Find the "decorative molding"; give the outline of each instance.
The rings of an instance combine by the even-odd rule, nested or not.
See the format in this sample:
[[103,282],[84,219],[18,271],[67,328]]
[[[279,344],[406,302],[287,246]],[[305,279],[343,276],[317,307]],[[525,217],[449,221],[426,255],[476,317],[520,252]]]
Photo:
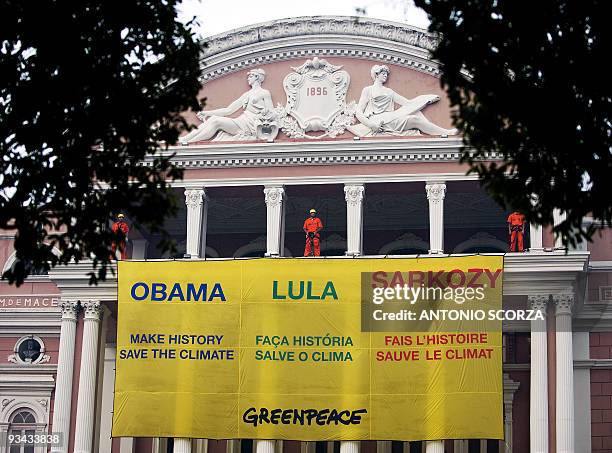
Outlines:
[[266,205],[272,206],[276,206],[281,205],[283,200],[285,191],[283,187],[265,187],[264,189],[265,201]]
[[[17,340],[13,349],[13,354],[9,355],[7,359],[8,363],[13,363],[19,365],[29,366],[47,363],[50,361],[50,355],[45,354],[46,350],[44,342],[39,336],[33,335],[32,334],[23,336]],[[19,353],[19,349],[22,344],[29,340],[34,340],[40,345],[40,349],[38,357],[34,360],[24,360],[20,357]]]
[[28,364],[26,365],[39,364],[48,363],[50,360],[50,356],[42,353],[38,360],[35,361],[30,363],[21,361],[18,355],[19,354],[12,354],[8,356],[8,362],[18,364]]
[[446,185],[443,183],[433,183],[431,184],[427,183],[425,189],[426,187],[427,198],[430,202],[436,204],[441,202],[445,199]]
[[364,196],[365,188],[363,184],[361,185],[347,185],[344,187],[345,199],[348,206],[358,206],[362,203]]
[[[294,71],[286,76],[283,81],[283,85],[286,95],[286,106],[278,105],[275,111],[283,131],[291,138],[298,138],[321,139],[327,137],[333,138],[344,133],[347,128],[354,122],[355,102],[346,104],[346,95],[350,82],[350,74],[341,68],[315,56],[312,60],[308,60],[299,67],[291,67]],[[305,86],[310,90],[318,90],[319,96],[304,96],[302,89]],[[323,133],[315,136],[306,134],[310,131],[323,131]]]
[[203,48],[202,57],[208,57],[235,48],[251,44],[284,38],[298,36],[331,34],[336,35],[356,35],[366,37],[378,38],[410,45],[430,51],[434,50],[438,43],[438,39],[426,31],[408,25],[376,19],[346,16],[312,16],[276,20],[244,27],[213,36],[205,41],[207,46]]
[[205,191],[202,189],[187,189],[184,191],[185,197],[185,202],[186,206],[190,209],[198,209],[203,204],[205,195]]
[[549,294],[537,294],[535,295],[528,295],[528,302],[531,309],[541,311],[543,312],[544,316],[546,316],[546,307],[548,303],[549,299]]
[[94,300],[87,300],[85,301],[81,301],[81,305],[83,308],[86,320],[88,319],[90,320],[99,321],[102,309],[100,301]]
[[571,315],[572,311],[572,307],[574,302],[574,294],[553,294],[553,301],[555,305],[555,315]]
[[438,40],[431,34],[424,30],[398,23],[368,18],[341,16],[317,16],[276,20],[237,29],[208,38],[202,50],[202,82],[212,80],[232,72],[242,70],[254,66],[278,61],[317,56],[334,56],[376,60],[407,67],[439,77],[440,71],[437,63],[429,59],[430,51],[436,47]]
[[[157,157],[169,157],[176,167],[187,169],[195,168],[261,167],[278,166],[369,164],[392,163],[447,162],[457,163],[462,154],[463,144],[461,138],[453,136],[446,138],[436,137],[396,138],[369,138],[357,140],[327,140],[323,141],[313,140],[306,142],[279,142],[275,143],[255,142],[236,143],[220,142],[212,142],[179,147],[173,146],[155,153]],[[141,165],[152,167],[155,157],[148,155]],[[497,159],[501,156],[491,153],[485,157],[489,160]]]
[[72,321],[76,322],[78,310],[78,301],[62,300],[60,303],[60,307],[62,315],[62,320]]

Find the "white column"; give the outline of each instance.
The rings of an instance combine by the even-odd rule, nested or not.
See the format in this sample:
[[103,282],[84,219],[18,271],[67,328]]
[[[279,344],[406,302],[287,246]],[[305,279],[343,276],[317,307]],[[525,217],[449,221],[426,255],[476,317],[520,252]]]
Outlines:
[[91,453],[93,442],[95,398],[97,366],[98,362],[99,325],[101,309],[99,301],[80,301],[84,311],[84,323],[78,396],[76,418],[77,422],[76,427],[74,453]]
[[205,189],[185,189],[185,201],[187,208],[187,228],[186,253],[193,258],[203,257],[205,248],[206,213],[205,198]]
[[426,453],[444,453],[444,442],[442,441],[426,441]]
[[532,222],[529,224],[530,228],[530,244],[529,251],[537,252],[543,250],[543,243],[542,228],[538,225]]
[[70,428],[70,422],[74,360],[77,315],[78,309],[78,303],[70,301],[62,301],[60,305],[62,312],[60,335],[59,355],[58,360],[53,414],[52,429],[53,433],[59,433],[62,437],[62,441],[60,445],[52,448],[52,453],[66,453],[68,449],[68,443]]
[[173,452],[176,453],[191,453],[191,439],[185,438],[175,438],[174,441],[174,448]]
[[[547,341],[546,320],[531,320],[531,332],[530,395],[530,449],[532,453],[548,453],[548,393],[547,386],[548,382],[547,363]],[[529,295],[528,298],[531,309],[540,311],[546,319],[546,309],[549,297],[548,295]]]
[[[535,251],[533,252],[543,251],[543,231],[542,227],[532,222],[529,223],[530,231],[530,238],[529,251]],[[531,198],[531,203],[535,208],[537,205],[539,200],[537,195],[533,194]]]
[[392,453],[392,441],[376,441],[376,453]]
[[138,260],[145,259],[146,255],[147,245],[148,243],[146,239],[137,239],[132,241],[132,260]]
[[134,438],[132,437],[124,437],[120,438],[120,453],[134,453],[135,449],[135,445]]
[[454,440],[453,443],[453,449],[454,453],[468,453],[468,441],[463,439],[461,440]]
[[356,184],[352,185],[345,185],[344,189],[347,206],[347,255],[361,255],[363,252],[363,201],[365,189],[364,184]]
[[341,441],[340,446],[340,453],[359,453],[360,447],[360,442],[358,441]]
[[275,453],[275,441],[273,440],[256,440],[255,443],[255,453]]
[[285,194],[283,186],[266,186],[264,190],[267,213],[266,238],[267,245],[266,256],[282,256],[284,245],[284,200]]
[[101,413],[99,443],[99,453],[111,453],[112,442],[111,435],[112,418],[114,389],[115,371],[116,345],[112,344],[105,347],[103,371]]
[[[554,226],[556,226],[560,224],[564,221],[566,220],[567,214],[565,213],[560,213],[562,212],[558,209],[554,209],[553,212],[553,220]],[[559,237],[555,237],[555,241],[554,246],[556,248],[565,248],[562,241],[562,237],[560,235]]]
[[208,439],[194,439],[193,452],[194,453],[207,453],[208,451]]
[[557,453],[573,453],[575,449],[574,403],[573,362],[572,327],[572,319],[571,312],[573,301],[573,294],[552,295],[555,305],[556,331],[556,433]]
[[426,184],[426,188],[427,198],[429,202],[429,220],[430,242],[429,248],[431,254],[437,254],[444,253],[444,201],[446,190],[446,185],[441,182],[432,182]]
[[[575,451],[580,452],[584,451],[589,452],[592,450],[591,439],[591,389],[590,378],[591,370],[588,368],[574,368],[574,408],[575,430]],[[572,340],[574,362],[582,360],[590,360],[590,335],[588,331],[573,331]]]

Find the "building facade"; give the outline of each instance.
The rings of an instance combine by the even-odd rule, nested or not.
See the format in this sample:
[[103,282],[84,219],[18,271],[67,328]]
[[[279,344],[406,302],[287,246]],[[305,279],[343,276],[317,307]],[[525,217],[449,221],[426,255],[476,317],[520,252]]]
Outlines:
[[[353,17],[312,17],[276,21],[243,28],[210,38],[202,54],[202,96],[207,98],[204,112],[185,114],[197,128],[167,151],[185,172],[183,180],[171,183],[183,203],[179,214],[165,225],[179,244],[179,255],[166,256],[156,248],[161,238],[147,231],[130,230],[127,253],[130,260],[301,257],[304,252],[303,222],[312,207],[323,222],[320,258],[355,259],[364,256],[443,256],[451,254],[504,253],[504,308],[534,308],[546,313],[546,321],[511,322],[504,326],[504,401],[505,441],[481,440],[322,442],[136,438],[110,438],[116,347],[117,293],[114,275],[97,286],[88,285],[89,262],[54,269],[49,275],[32,275],[19,289],[0,282],[0,440],[0,453],[42,453],[45,447],[7,446],[5,433],[62,433],[63,439],[51,452],[176,453],[269,453],[276,452],[299,453],[528,452],[612,452],[612,254],[612,233],[609,228],[575,250],[565,250],[549,228],[527,227],[524,252],[508,252],[508,215],[481,190],[477,181],[459,161],[462,140],[452,128],[448,101],[438,82],[442,68],[428,56],[437,40],[426,32],[396,23]],[[0,235],[0,268],[7,269],[15,262],[10,231]]]

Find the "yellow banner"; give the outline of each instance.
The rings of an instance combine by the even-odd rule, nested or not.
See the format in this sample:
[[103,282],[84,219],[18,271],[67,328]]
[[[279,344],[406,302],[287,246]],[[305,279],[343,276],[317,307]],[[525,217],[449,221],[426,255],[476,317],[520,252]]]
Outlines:
[[287,439],[300,440],[421,440],[481,438],[503,439],[501,321],[489,320],[490,313],[501,308],[503,258],[498,256],[403,259],[267,259],[179,262],[119,262],[117,359],[112,436],[146,437]]

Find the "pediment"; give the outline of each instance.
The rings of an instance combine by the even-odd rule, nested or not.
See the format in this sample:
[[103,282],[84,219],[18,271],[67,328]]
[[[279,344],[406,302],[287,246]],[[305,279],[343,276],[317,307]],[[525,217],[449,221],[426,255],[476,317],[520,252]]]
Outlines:
[[[203,145],[209,142],[266,142],[369,139],[374,137],[397,138],[417,136],[436,137],[453,135],[448,101],[439,83],[440,72],[437,63],[428,58],[436,40],[425,32],[401,24],[372,20],[360,22],[354,18],[323,17],[319,18],[300,18],[255,25],[211,38],[204,52],[201,98],[207,99],[203,112],[188,112],[187,120],[199,129],[182,138],[184,145]],[[386,68],[387,77],[376,89],[372,74],[375,67]],[[259,80],[254,86],[253,78]]]

